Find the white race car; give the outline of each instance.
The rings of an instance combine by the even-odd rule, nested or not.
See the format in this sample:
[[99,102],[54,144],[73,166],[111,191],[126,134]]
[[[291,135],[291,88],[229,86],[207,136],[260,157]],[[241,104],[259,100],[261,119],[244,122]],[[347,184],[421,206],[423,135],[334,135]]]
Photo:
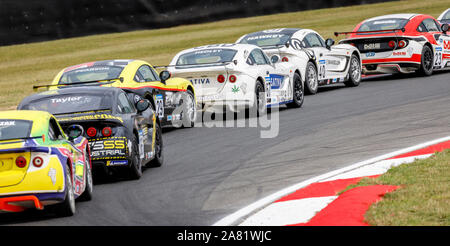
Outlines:
[[313,30],[308,29],[288,28],[266,30],[247,34],[238,39],[235,43],[248,44],[253,44],[262,48],[269,56],[276,55],[280,56],[283,62],[290,62],[294,64],[303,81],[305,81],[305,93],[314,94],[318,91],[318,86],[341,82],[348,86],[358,86],[361,80],[361,60],[359,51],[353,46],[346,44],[334,45],[334,40],[330,39],[324,40],[318,33]]
[[450,8],[446,10],[438,17],[437,21],[438,20],[441,24],[447,23],[445,24],[450,24]]
[[226,105],[229,110],[236,111],[245,108],[257,108],[260,113],[270,106],[285,104],[290,107],[301,107],[304,99],[304,88],[300,75],[295,72],[294,66],[290,63],[278,62],[279,57],[275,56],[269,59],[262,49],[254,45],[244,44],[215,44],[183,50],[174,57],[167,70],[175,76],[185,78],[191,81],[195,88],[198,105],[202,107],[202,111],[212,107],[216,110],[220,110]]

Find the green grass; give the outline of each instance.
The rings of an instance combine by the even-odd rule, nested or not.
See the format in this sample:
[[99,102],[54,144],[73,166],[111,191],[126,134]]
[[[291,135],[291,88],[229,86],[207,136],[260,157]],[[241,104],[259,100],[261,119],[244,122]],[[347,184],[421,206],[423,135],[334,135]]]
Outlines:
[[372,205],[365,215],[366,222],[375,226],[450,226],[450,150],[445,151],[438,153],[426,159],[418,160],[409,164],[404,164],[390,169],[384,174],[377,178],[364,178],[356,185],[349,186],[346,190],[359,186],[378,185],[396,185],[401,187],[395,191],[386,194],[380,202]]
[[207,44],[233,42],[243,34],[269,28],[294,27],[315,29],[326,38],[331,37],[334,31],[350,31],[359,22],[367,18],[385,14],[400,13],[426,13],[436,17],[444,10],[448,8],[448,0],[407,0],[376,4],[296,12],[255,17],[235,19],[203,24],[189,25],[153,30],[146,30],[102,35],[98,35],[44,42],[0,47],[0,86],[3,90],[0,94],[0,110],[15,108],[22,98],[32,93],[32,85],[48,83],[64,67],[84,62],[107,59],[142,59],[156,65],[168,64],[172,57],[178,52],[184,49]]

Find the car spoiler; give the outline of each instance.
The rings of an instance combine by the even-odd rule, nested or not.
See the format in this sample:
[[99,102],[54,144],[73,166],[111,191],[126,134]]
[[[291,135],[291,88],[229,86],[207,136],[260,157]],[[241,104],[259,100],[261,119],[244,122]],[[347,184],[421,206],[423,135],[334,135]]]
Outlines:
[[235,60],[231,61],[223,62],[215,62],[199,64],[194,64],[176,65],[162,65],[152,66],[155,68],[159,68],[176,67],[186,67],[193,68],[205,66],[212,65],[227,65],[231,63],[237,64],[237,61]]
[[45,140],[45,135],[40,136],[30,137],[16,138],[0,140],[0,145],[3,144],[8,144],[21,142],[32,139],[38,139],[42,138],[44,142]]
[[376,33],[389,32],[393,32],[400,31],[405,32],[405,28],[400,28],[402,29],[392,29],[384,30],[366,31],[348,32],[334,32],[334,34],[336,37],[343,34],[345,35],[350,34],[365,34]]
[[40,88],[58,87],[69,87],[73,86],[90,84],[95,83],[101,83],[101,85],[113,83],[114,80],[118,80],[122,82],[124,81],[124,78],[122,77],[118,77],[120,78],[116,78],[104,80],[99,80],[89,81],[77,82],[66,84],[55,84],[39,85],[35,85],[33,86],[33,90],[35,91]]

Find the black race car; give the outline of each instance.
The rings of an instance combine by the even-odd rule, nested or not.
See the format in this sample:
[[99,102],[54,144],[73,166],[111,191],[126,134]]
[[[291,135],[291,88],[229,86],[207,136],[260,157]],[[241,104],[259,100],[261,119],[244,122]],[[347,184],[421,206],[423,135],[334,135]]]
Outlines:
[[83,134],[89,141],[91,149],[91,160],[94,168],[103,167],[108,173],[126,169],[128,170],[131,178],[138,179],[142,176],[142,165],[161,166],[163,162],[163,150],[162,133],[159,120],[150,102],[146,99],[141,99],[138,95],[126,92],[120,88],[108,87],[86,86],[82,87],[68,87],[63,89],[47,91],[29,96],[22,100],[18,107],[19,110],[34,110],[47,111],[55,116],[69,137],[76,137]]

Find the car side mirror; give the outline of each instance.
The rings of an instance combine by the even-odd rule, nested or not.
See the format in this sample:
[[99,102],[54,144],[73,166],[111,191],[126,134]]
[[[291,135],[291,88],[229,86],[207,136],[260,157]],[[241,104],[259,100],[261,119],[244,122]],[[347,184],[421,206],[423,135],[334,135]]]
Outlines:
[[278,55],[274,55],[272,56],[271,57],[271,62],[274,64],[278,62],[280,60]]
[[149,108],[150,106],[150,101],[147,99],[142,99],[138,101],[137,100],[135,107],[136,105],[136,108],[138,112],[142,112]]
[[449,29],[449,24],[445,23],[443,24],[442,24],[441,28],[444,34],[446,34]]
[[75,124],[76,125],[72,125],[67,128],[66,131],[69,141],[72,141],[77,138],[83,135],[84,131],[83,127],[79,125]]
[[165,84],[165,81],[169,79],[171,77],[171,73],[169,71],[165,70],[163,71],[161,71],[159,75],[161,82]]
[[329,38],[325,41],[326,48],[328,49],[332,48],[330,47],[335,44],[335,41],[333,39]]

